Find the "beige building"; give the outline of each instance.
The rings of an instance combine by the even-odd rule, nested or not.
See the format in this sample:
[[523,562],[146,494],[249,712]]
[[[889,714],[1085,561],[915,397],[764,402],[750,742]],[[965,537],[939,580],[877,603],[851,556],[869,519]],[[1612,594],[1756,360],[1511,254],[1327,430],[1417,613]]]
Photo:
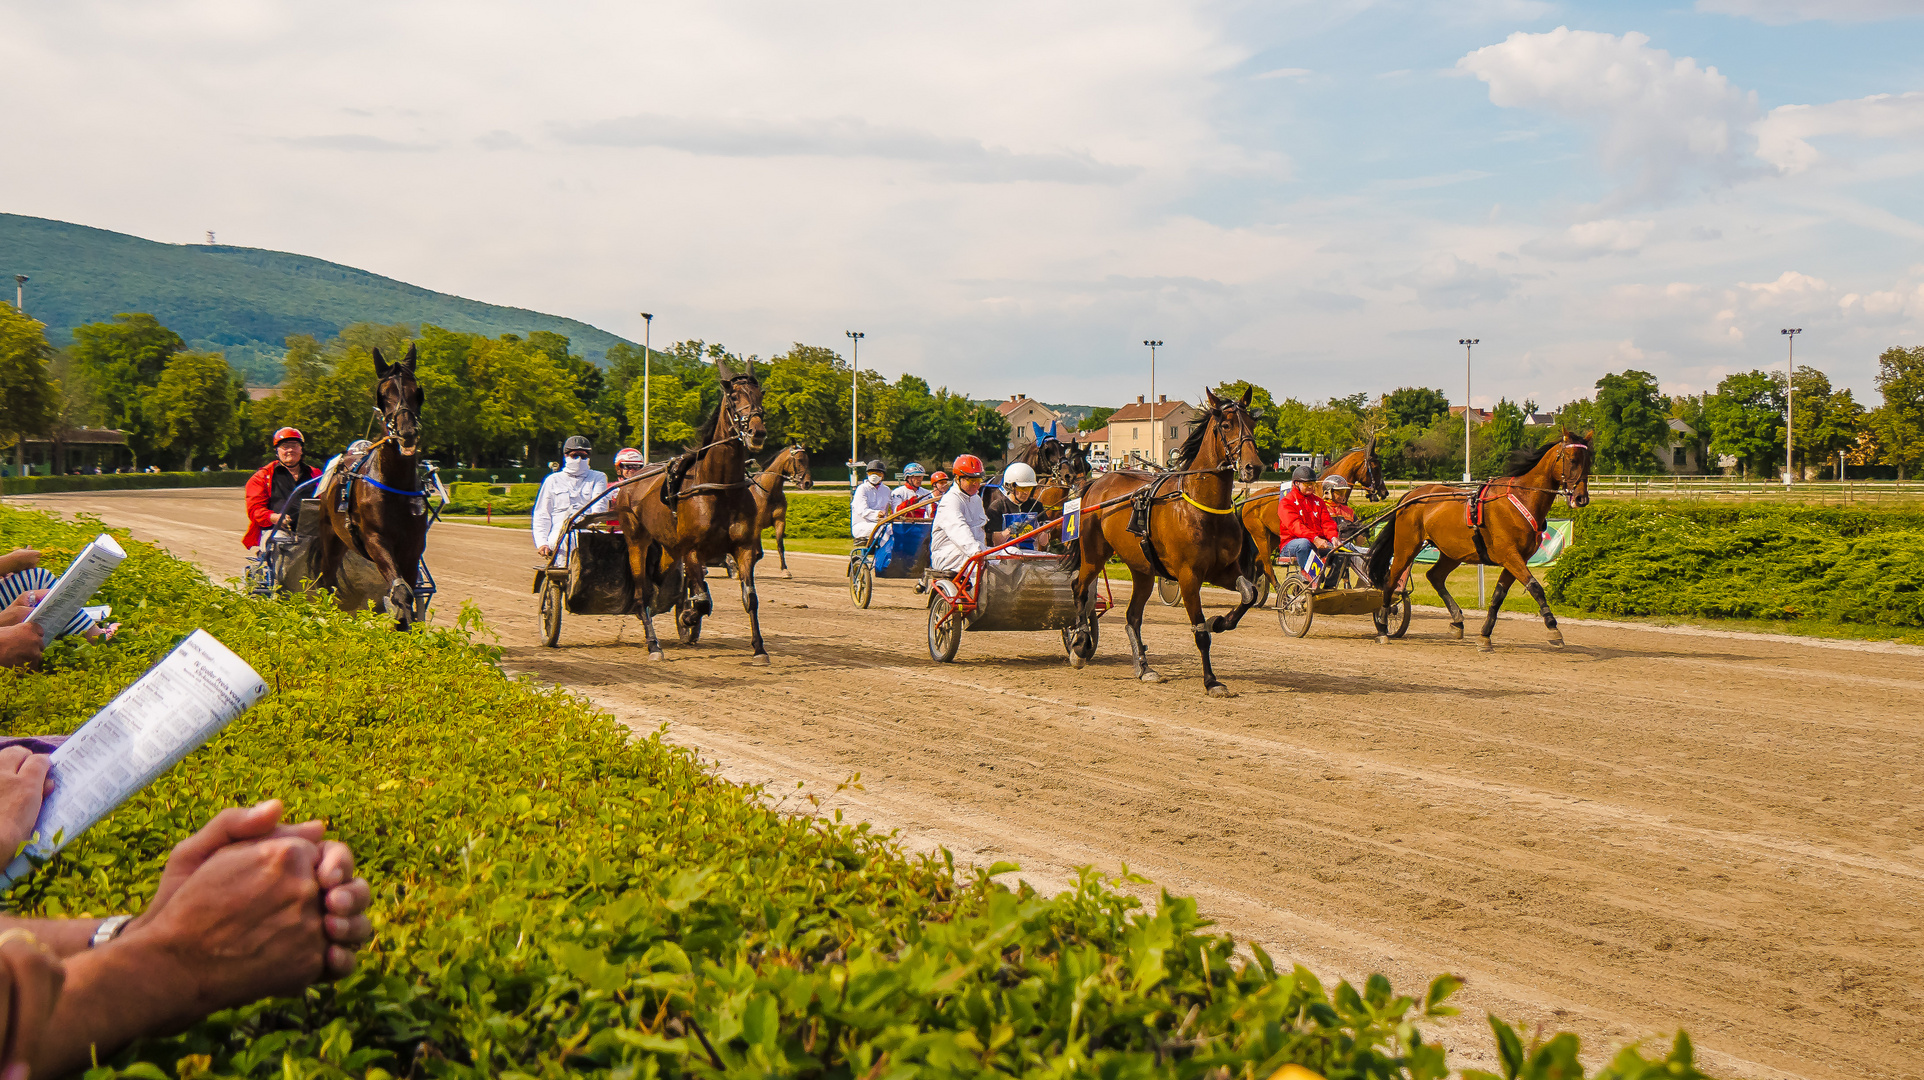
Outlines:
[[1092,431],[1078,433],[1075,437],[1080,444],[1088,449],[1089,453],[1106,459],[1110,458],[1109,428],[1106,426]]
[[1011,458],[1023,448],[1036,442],[1032,425],[1040,425],[1046,432],[1061,416],[1038,401],[1023,394],[1016,394],[997,404],[996,409],[1010,425],[1011,430],[1008,444],[1005,451],[1005,458]]
[[1106,436],[1110,459],[1120,468],[1131,458],[1166,466],[1170,454],[1181,442],[1189,427],[1201,414],[1196,408],[1181,400],[1170,402],[1166,395],[1160,395],[1156,402],[1150,403],[1139,395],[1134,403],[1123,406],[1109,417]]

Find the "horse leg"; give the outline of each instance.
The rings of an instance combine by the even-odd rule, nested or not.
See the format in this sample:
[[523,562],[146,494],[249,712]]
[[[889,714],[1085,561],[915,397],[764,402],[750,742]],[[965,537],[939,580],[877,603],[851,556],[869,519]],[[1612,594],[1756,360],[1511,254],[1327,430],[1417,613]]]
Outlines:
[[1463,611],[1448,590],[1446,586],[1447,577],[1462,561],[1445,556],[1439,548],[1437,562],[1425,575],[1443,600],[1450,614],[1452,635],[1456,639],[1463,639],[1465,617]]
[[1243,615],[1254,606],[1258,598],[1258,590],[1255,579],[1245,576],[1243,567],[1239,563],[1216,578],[1211,582],[1223,587],[1236,589],[1239,597],[1239,604],[1230,614],[1211,617],[1207,629],[1212,633],[1220,633],[1236,629]]
[[628,545],[631,574],[634,582],[635,605],[643,624],[646,647],[651,661],[660,661],[665,659],[653,622],[652,608],[657,595],[658,582],[653,559],[648,557],[655,551],[654,545],[631,540]]
[[1509,589],[1516,577],[1509,568],[1505,567],[1502,571],[1492,593],[1477,648],[1482,652],[1494,651],[1491,638],[1498,614]]
[[[1210,697],[1231,697],[1227,687],[1215,678],[1211,661],[1211,629],[1223,623],[1220,616],[1205,624],[1200,599],[1201,582],[1191,570],[1178,571],[1184,608],[1190,619],[1193,637],[1201,659],[1205,692]],[[1248,589],[1242,610],[1254,599],[1254,587],[1241,582]]]
[[1556,648],[1563,648],[1564,640],[1541,584],[1528,569],[1527,560],[1520,557],[1518,561],[1520,565],[1513,570],[1506,569],[1506,574],[1511,574],[1523,583],[1524,587],[1538,604],[1540,613],[1547,631],[1550,644]]
[[1095,631],[1095,606],[1098,594],[1098,579],[1102,573],[1110,553],[1104,545],[1098,528],[1075,541],[1070,541],[1078,554],[1077,575],[1074,589],[1078,601],[1077,622],[1072,633],[1068,661],[1072,668],[1079,670],[1087,665],[1087,659],[1079,654],[1078,650],[1085,646]]
[[792,579],[792,573],[787,566],[785,555],[785,515],[777,517],[774,522],[774,536],[778,552],[779,566],[784,578]]
[[1137,678],[1142,682],[1159,683],[1164,681],[1163,677],[1150,668],[1141,634],[1141,622],[1148,598],[1154,590],[1154,577],[1150,574],[1137,571],[1131,566],[1132,584],[1132,594],[1126,616],[1126,633],[1130,645]]
[[712,594],[706,581],[706,563],[698,551],[691,551],[684,561],[684,574],[690,574],[689,567],[693,568],[690,580],[695,584],[688,590],[691,610],[696,614],[705,618],[712,614],[713,610]]
[[369,534],[366,539],[366,546],[370,560],[381,575],[389,580],[389,587],[382,599],[386,612],[395,616],[397,630],[408,630],[411,624],[413,591],[411,585],[399,572],[399,560],[389,549],[387,541],[378,535]]
[[744,609],[750,622],[752,659],[750,663],[760,666],[767,666],[770,662],[759,626],[758,615],[758,597],[754,582],[754,568],[762,554],[758,544],[739,547],[736,552],[736,559]]

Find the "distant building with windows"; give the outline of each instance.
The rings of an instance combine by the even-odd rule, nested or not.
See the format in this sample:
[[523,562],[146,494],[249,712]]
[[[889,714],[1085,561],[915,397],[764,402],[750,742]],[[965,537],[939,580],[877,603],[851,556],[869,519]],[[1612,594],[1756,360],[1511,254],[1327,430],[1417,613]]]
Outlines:
[[1666,471],[1675,474],[1695,474],[1704,472],[1704,463],[1700,454],[1699,439],[1696,430],[1681,419],[1672,418],[1667,421],[1671,431],[1668,445],[1657,453],[1660,463]]
[[1133,404],[1126,404],[1110,416],[1105,434],[1110,459],[1119,467],[1131,458],[1166,466],[1171,452],[1180,445],[1190,425],[1200,417],[1200,411],[1183,400],[1171,401],[1164,395],[1159,395],[1158,400],[1152,404],[1140,395]]
[[997,403],[996,410],[1009,423],[1011,431],[1006,448],[1006,456],[1012,459],[1020,450],[1036,442],[1032,425],[1039,425],[1046,431],[1062,417],[1040,402],[1023,394],[1014,394],[1005,401]]

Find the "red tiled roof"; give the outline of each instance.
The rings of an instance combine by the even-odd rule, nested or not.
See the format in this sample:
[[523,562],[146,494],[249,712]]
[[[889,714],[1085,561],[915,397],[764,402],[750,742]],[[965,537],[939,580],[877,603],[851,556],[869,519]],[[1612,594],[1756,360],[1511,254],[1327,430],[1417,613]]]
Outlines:
[[1130,403],[1112,413],[1108,422],[1112,426],[1120,422],[1139,421],[1164,418],[1174,411],[1188,406],[1188,402],[1178,400],[1174,401],[1151,403]]

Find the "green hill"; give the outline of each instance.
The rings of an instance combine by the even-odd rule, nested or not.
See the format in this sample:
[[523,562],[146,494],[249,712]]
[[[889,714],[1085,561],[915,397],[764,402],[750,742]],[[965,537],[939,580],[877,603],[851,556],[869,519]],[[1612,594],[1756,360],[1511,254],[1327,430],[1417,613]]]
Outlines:
[[430,323],[450,329],[494,335],[548,330],[568,336],[579,354],[599,363],[609,347],[624,339],[581,322],[528,310],[491,305],[425,289],[351,267],[301,255],[226,245],[174,245],[54,220],[0,213],[0,284],[17,274],[29,275],[26,311],[45,324],[56,345],[68,341],[74,327],[125,312],[148,312],[181,335],[193,348],[222,350],[253,385],[277,384],[286,336],[303,332],[325,340],[352,322]]

